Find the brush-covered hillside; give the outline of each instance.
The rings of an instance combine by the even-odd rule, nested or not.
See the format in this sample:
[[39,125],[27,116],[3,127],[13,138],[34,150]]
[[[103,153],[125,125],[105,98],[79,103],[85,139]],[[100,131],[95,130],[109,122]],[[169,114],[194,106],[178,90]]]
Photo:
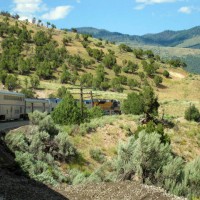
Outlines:
[[186,107],[188,107],[190,102],[199,107],[199,76],[195,75],[189,74],[181,68],[186,64],[179,59],[173,59],[166,62],[161,59],[159,54],[155,54],[149,50],[143,50],[136,48],[130,48],[129,46],[122,44],[118,46],[108,41],[100,40],[93,38],[89,35],[79,34],[75,31],[71,32],[56,29],[54,25],[48,24],[45,26],[40,22],[30,23],[26,21],[21,21],[5,16],[1,16],[0,31],[0,71],[1,87],[6,89],[22,91],[29,97],[35,96],[40,97],[59,96],[58,89],[62,86],[69,88],[69,91],[78,92],[80,90],[73,89],[81,85],[87,88],[85,92],[93,90],[97,98],[105,98],[123,100],[131,91],[140,91],[143,86],[150,85],[155,89],[162,107],[167,114],[181,117]]
[[[199,75],[189,74],[183,68],[186,64],[178,58],[164,61],[150,50],[144,50],[122,44],[117,46],[111,42],[93,38],[89,35],[77,33],[75,29],[71,32],[56,29],[54,24],[47,23],[46,27],[39,21],[33,20],[33,23],[18,20],[8,16],[1,16],[0,27],[0,47],[0,71],[1,87],[5,89],[21,91],[28,97],[59,97],[63,98],[51,114],[36,112],[29,114],[30,125],[22,127],[5,134],[0,143],[0,167],[3,180],[0,184],[0,189],[6,198],[23,200],[35,190],[37,199],[49,198],[49,192],[57,199],[109,199],[182,199],[170,195],[165,192],[195,200],[200,197],[199,189],[200,183],[199,171],[200,165],[199,150],[200,144],[199,127],[200,89],[199,85],[200,79]],[[104,116],[102,110],[98,107],[80,109],[79,104],[73,99],[79,97],[78,93],[80,86],[84,87],[84,92],[92,91],[95,98],[116,99],[120,100],[124,112],[122,115]],[[16,182],[20,184],[10,192],[10,185],[15,186]],[[41,182],[44,189],[42,194],[40,184]],[[28,184],[30,190],[25,190]]]

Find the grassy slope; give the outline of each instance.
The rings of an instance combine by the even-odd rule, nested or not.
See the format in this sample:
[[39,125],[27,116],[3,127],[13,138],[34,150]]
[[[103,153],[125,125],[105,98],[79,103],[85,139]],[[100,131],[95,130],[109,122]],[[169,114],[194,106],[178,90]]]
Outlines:
[[[175,69],[165,64],[160,64],[161,66],[159,73],[161,73],[165,68],[171,72],[171,78],[167,79],[163,77],[163,83],[162,87],[158,88],[154,87],[158,96],[162,106],[161,111],[164,107],[166,114],[173,115],[179,117],[183,116],[184,110],[189,104],[189,102],[195,103],[199,109],[200,107],[200,102],[199,104],[200,94],[200,90],[199,86],[200,80],[200,76],[196,75],[190,75],[182,69]],[[67,51],[71,54],[79,54],[83,58],[88,60],[91,59],[86,51],[83,47],[80,41],[75,39],[75,33],[67,33],[63,31],[59,30],[54,30],[53,39],[57,41],[61,47],[62,43],[62,39],[66,36],[72,37],[72,42],[66,46]],[[99,48],[94,45],[100,40],[94,38],[90,38],[90,47],[95,48],[102,49],[106,54],[108,51],[108,49],[114,50],[117,57],[117,63],[122,66],[122,60],[125,59],[130,60],[138,64],[141,68],[137,71],[142,71],[141,60],[137,59],[132,53],[121,53],[117,45],[109,44],[107,46],[103,40],[104,48]],[[59,81],[59,76],[61,72],[60,68],[53,74],[56,78],[49,81],[41,80],[41,84],[39,90],[36,91],[38,97],[48,97],[48,95],[52,93],[56,93],[57,90],[61,85]],[[124,93],[119,93],[108,91],[104,92],[102,91],[95,91],[93,92],[101,96],[98,98],[104,98],[117,99],[121,100],[126,98],[127,93],[131,92],[129,88],[126,85]],[[49,31],[46,27],[39,27],[30,23],[26,25],[28,30],[33,30],[34,33],[40,30]],[[184,56],[184,52],[190,51],[190,50],[186,49],[168,48],[168,52],[169,52],[175,56],[181,52]],[[95,64],[95,65],[89,68],[83,68],[83,70],[79,71],[79,75],[88,72],[95,74],[95,67],[98,63]],[[111,79],[115,77],[113,70],[110,70],[106,68],[107,78]],[[121,75],[125,75],[129,78],[134,78],[139,80],[138,74],[126,74],[122,72]],[[34,44],[27,52],[24,52],[25,56],[30,56],[32,53],[32,48],[34,48]],[[22,85],[24,84],[23,80],[27,76],[19,76]],[[191,50],[190,52],[196,54],[198,52],[200,56],[200,50]],[[14,24],[16,20],[10,19],[9,23]],[[19,22],[17,22],[21,25],[26,23],[24,22]],[[63,85],[67,87],[71,87],[71,85]],[[0,21],[4,19],[0,16]],[[150,78],[149,80],[151,83],[152,81]],[[78,90],[72,90],[75,92]]]

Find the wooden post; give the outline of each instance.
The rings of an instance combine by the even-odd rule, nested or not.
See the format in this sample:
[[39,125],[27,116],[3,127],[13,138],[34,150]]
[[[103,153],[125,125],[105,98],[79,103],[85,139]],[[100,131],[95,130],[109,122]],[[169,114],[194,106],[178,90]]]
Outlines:
[[80,87],[80,96],[81,110],[81,115],[83,118],[83,89],[84,88]]
[[91,98],[92,107],[94,107],[93,94],[91,90],[90,94]]

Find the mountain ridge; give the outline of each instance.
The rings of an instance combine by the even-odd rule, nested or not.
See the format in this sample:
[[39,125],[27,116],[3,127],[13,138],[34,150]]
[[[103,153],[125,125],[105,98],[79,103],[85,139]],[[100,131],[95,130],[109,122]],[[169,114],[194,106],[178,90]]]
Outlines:
[[[158,33],[152,34],[154,33],[148,33],[140,36],[138,35],[133,35],[125,34],[118,32],[111,32],[107,30],[103,29],[99,29],[91,27],[84,27],[76,28],[79,33],[86,33],[90,34],[94,37],[105,39],[121,43],[121,42],[125,42],[133,44],[146,45],[154,45],[168,47],[175,47],[183,43],[187,40],[190,40],[195,37],[200,36],[200,26],[196,26],[189,29],[182,30],[176,31],[170,30],[166,30]],[[191,45],[185,46],[185,48],[200,48],[199,46],[200,42],[196,41],[195,43]]]

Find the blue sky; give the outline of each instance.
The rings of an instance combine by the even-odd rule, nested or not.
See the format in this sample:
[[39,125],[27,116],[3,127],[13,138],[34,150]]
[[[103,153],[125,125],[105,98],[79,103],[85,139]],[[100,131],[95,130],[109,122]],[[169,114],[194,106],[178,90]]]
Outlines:
[[140,35],[148,33],[155,33],[167,30],[180,30],[189,28],[200,25],[200,0],[0,0],[0,9],[14,13],[18,13],[21,17],[21,19],[30,19],[34,16],[38,19],[40,19],[44,22],[49,21],[54,24],[59,28],[84,27],[93,27],[106,29],[110,31],[115,31],[135,35]]

